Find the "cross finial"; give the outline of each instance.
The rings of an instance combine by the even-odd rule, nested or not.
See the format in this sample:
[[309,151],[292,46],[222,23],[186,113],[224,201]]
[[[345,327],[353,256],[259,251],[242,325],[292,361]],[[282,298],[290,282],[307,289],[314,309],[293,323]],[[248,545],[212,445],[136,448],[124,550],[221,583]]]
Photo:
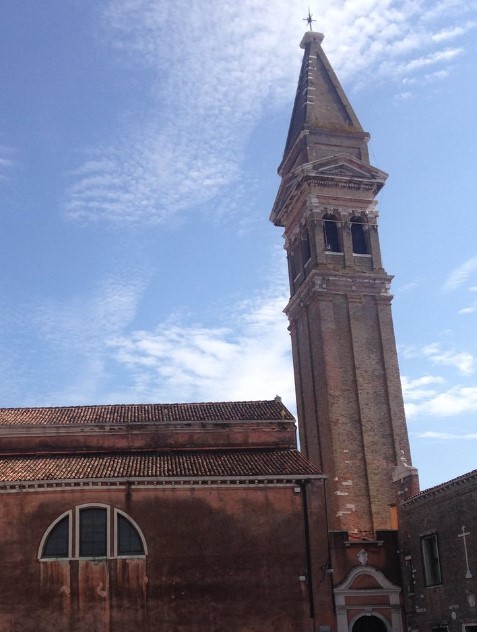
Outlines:
[[316,21],[316,20],[313,19],[313,16],[310,11],[310,9],[308,6],[308,15],[307,17],[303,19],[309,26],[311,32],[312,30],[312,23]]

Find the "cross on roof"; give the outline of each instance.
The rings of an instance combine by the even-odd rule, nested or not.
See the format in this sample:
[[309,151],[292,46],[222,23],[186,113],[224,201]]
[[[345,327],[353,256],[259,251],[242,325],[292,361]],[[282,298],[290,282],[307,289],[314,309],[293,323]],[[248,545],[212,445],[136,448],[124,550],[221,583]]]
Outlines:
[[302,20],[306,21],[310,28],[310,31],[312,31],[312,23],[316,21],[316,20],[313,19],[313,16],[310,11],[310,9],[308,6],[308,16]]
[[457,536],[463,538],[464,549],[466,565],[466,571],[465,578],[467,579],[472,578],[472,575],[469,566],[468,554],[467,549],[466,536],[470,536],[470,532],[466,532],[465,527],[463,524],[461,531],[463,531]]

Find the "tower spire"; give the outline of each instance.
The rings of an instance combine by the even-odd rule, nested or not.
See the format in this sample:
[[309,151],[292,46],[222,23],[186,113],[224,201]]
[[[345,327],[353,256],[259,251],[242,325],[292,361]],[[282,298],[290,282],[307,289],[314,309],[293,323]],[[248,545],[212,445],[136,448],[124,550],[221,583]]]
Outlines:
[[302,164],[327,155],[332,155],[344,151],[369,164],[367,145],[369,136],[363,129],[334,72],[321,46],[324,35],[318,32],[308,31],[304,36],[300,45],[304,53],[292,115],[285,147],[284,159],[278,172],[287,171],[297,163]]

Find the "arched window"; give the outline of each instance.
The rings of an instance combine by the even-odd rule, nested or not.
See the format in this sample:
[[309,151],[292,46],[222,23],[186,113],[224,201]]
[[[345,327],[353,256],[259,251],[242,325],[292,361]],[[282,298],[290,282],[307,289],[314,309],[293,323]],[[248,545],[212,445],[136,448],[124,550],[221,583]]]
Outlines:
[[70,513],[69,513],[63,517],[60,517],[49,529],[46,533],[43,539],[42,554],[42,558],[66,558],[70,557],[70,536]]
[[[113,509],[107,505],[83,505],[58,517],[46,531],[40,544],[38,556],[40,560],[91,558],[126,557],[146,556],[147,552],[146,542],[140,529],[134,520],[118,509]],[[72,533],[76,532],[76,542],[72,544]]]
[[145,552],[143,542],[137,529],[124,515],[117,513],[117,556],[144,555]]
[[335,215],[329,214],[325,214],[323,217],[323,228],[325,247],[326,251],[333,252],[342,252],[338,227],[338,219]]
[[369,248],[367,236],[365,228],[366,220],[359,216],[353,216],[350,221],[351,226],[352,246],[354,254],[369,254]]

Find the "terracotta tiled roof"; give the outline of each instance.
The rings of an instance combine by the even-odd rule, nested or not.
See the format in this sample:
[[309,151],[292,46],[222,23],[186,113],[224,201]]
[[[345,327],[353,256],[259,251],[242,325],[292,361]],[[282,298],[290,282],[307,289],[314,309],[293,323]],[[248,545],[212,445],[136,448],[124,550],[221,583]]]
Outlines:
[[0,408],[0,426],[31,425],[121,424],[142,423],[160,423],[190,421],[237,421],[260,420],[293,420],[294,418],[280,400],[263,401],[223,402],[166,404],[143,404],[86,406],[39,408]]
[[28,481],[134,478],[240,477],[306,477],[319,475],[319,471],[296,450],[244,450],[244,451],[171,453],[96,454],[76,456],[56,456],[0,457],[0,483]]

